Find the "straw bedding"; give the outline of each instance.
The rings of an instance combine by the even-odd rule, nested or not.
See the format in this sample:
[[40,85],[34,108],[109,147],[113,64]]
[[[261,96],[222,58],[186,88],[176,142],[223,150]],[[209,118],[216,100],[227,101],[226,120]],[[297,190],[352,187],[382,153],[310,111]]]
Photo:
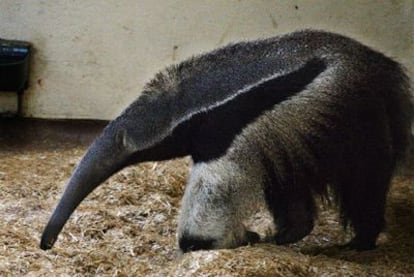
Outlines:
[[[201,251],[180,255],[177,251],[175,232],[179,207],[190,163],[188,159],[156,163],[146,163],[125,169],[111,178],[91,194],[79,207],[65,226],[54,248],[46,252],[39,249],[39,240],[42,230],[61,194],[70,174],[84,152],[86,145],[68,145],[63,142],[43,141],[35,141],[25,145],[14,146],[3,143],[0,149],[0,276],[7,276],[306,276],[403,276],[414,274],[414,177],[406,174],[396,177],[389,198],[387,210],[387,231],[380,236],[378,249],[362,253],[340,250],[334,245],[347,241],[351,234],[341,231],[336,210],[322,204],[315,230],[304,240],[291,246],[279,246],[263,243],[231,250]],[[272,233],[267,216],[259,214],[250,220],[250,224],[266,234]]]

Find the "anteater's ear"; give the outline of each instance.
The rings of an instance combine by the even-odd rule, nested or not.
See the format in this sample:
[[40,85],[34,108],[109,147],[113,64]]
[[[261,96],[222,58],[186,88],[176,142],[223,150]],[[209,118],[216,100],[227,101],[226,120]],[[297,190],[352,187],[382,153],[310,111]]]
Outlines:
[[117,131],[116,130],[115,141],[116,145],[121,149],[123,149],[127,152],[132,153],[136,151],[137,147],[132,137],[129,135],[127,130],[123,128]]

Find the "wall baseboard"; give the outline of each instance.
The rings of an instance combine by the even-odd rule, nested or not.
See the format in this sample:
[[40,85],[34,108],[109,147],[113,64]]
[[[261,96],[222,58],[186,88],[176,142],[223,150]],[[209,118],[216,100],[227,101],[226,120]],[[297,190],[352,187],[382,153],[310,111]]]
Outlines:
[[80,146],[87,146],[100,134],[109,121],[99,120],[53,120],[43,119],[21,118],[16,117],[14,118],[0,118],[0,150],[10,147],[23,147],[29,145],[36,145],[40,148],[54,148]]

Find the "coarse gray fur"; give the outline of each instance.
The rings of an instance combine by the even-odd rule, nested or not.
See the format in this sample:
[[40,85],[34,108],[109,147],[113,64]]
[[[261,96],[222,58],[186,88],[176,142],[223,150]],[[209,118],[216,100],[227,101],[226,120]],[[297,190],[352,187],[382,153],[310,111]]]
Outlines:
[[351,224],[356,234],[348,246],[360,250],[371,249],[384,224],[384,212],[386,195],[395,166],[406,151],[413,113],[408,78],[397,62],[347,37],[322,31],[305,30],[267,39],[233,44],[169,67],[155,76],[146,86],[141,96],[105,128],[103,133],[88,150],[73,174],[65,191],[42,236],[41,249],[50,249],[64,225],[78,205],[90,192],[111,175],[128,165],[148,160],[164,160],[191,154],[194,163],[183,199],[178,229],[179,246],[184,251],[214,248],[233,248],[258,239],[254,234],[246,230],[242,223],[251,206],[260,201],[265,201],[278,226],[275,242],[281,244],[294,242],[304,237],[312,230],[315,213],[313,198],[314,194],[325,195],[328,185],[335,191],[345,226]]

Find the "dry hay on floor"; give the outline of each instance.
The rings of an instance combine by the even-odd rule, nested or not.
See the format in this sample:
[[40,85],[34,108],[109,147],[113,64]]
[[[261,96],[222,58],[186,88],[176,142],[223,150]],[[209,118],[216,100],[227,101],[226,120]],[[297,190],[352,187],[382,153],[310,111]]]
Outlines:
[[187,159],[158,163],[147,163],[125,169],[94,191],[79,207],[64,228],[54,248],[45,252],[38,248],[41,232],[62,192],[68,177],[83,153],[85,147],[41,148],[33,145],[25,148],[0,149],[0,210],[1,214],[0,239],[2,243],[0,250],[0,276],[7,276],[239,276],[393,276],[414,274],[414,187],[411,176],[397,177],[390,194],[387,216],[388,225],[387,232],[380,236],[379,249],[362,253],[339,250],[334,244],[345,242],[351,236],[342,231],[337,219],[337,213],[331,209],[322,208],[315,230],[302,242],[286,247],[263,243],[231,250],[200,251],[178,256],[175,235],[180,198],[183,192],[189,164]]

